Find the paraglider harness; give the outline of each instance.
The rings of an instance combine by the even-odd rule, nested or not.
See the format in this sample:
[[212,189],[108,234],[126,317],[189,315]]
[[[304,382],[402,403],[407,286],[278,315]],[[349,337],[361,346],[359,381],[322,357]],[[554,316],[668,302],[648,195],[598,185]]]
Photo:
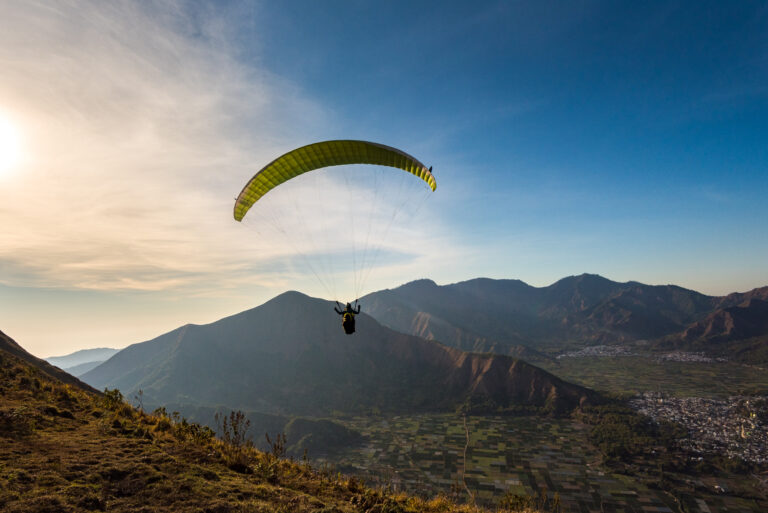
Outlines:
[[358,301],[359,300],[355,300],[356,310],[348,302],[347,307],[342,310],[341,311],[342,305],[337,301],[336,302],[339,308],[334,307],[334,309],[338,314],[342,315],[342,326],[346,334],[349,335],[355,333],[355,320],[354,315],[360,313],[360,306],[357,305]]

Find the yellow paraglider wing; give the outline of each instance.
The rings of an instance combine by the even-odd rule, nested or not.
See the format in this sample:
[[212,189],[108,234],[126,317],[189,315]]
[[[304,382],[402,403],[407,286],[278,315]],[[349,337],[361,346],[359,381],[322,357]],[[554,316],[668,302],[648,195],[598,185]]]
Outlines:
[[367,164],[385,166],[402,169],[424,180],[434,192],[437,183],[429,169],[413,157],[397,149],[377,143],[352,140],[334,140],[311,144],[288,152],[261,169],[245,186],[236,200],[233,217],[240,222],[252,205],[268,192],[279,185],[304,173],[317,169],[331,166],[355,164]]

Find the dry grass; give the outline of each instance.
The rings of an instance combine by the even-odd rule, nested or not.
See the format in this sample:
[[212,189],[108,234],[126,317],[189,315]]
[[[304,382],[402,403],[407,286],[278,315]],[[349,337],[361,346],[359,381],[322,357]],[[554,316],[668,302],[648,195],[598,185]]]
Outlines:
[[358,480],[325,472],[307,464],[288,461],[274,454],[260,452],[246,444],[238,448],[236,465],[232,463],[233,446],[213,437],[210,430],[164,414],[150,415],[130,407],[116,395],[97,396],[52,380],[9,354],[0,352],[0,510],[4,512],[70,512],[91,511],[232,513],[237,512],[458,512],[471,513],[487,511],[470,505],[458,505],[443,497],[429,500],[367,488]]

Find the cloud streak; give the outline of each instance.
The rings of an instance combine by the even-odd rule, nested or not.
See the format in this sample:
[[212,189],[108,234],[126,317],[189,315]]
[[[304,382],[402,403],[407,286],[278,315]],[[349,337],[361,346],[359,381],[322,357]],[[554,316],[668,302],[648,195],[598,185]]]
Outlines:
[[[254,170],[289,148],[307,143],[335,122],[333,114],[288,82],[241,58],[233,45],[240,27],[232,13],[192,10],[187,3],[88,2],[74,1],[53,3],[5,2],[0,7],[0,104],[24,134],[25,164],[5,181],[0,190],[0,282],[13,286],[152,291],[174,290],[188,294],[218,294],[251,284],[286,285],[308,271],[300,268],[287,269],[279,263],[293,248],[277,238],[257,237],[232,220],[233,198]],[[335,248],[325,243],[305,250],[323,254]],[[325,233],[332,229],[311,218],[312,226]],[[401,244],[404,238],[395,236],[391,245]],[[417,262],[419,248],[411,244]],[[373,219],[378,226],[387,220]]]

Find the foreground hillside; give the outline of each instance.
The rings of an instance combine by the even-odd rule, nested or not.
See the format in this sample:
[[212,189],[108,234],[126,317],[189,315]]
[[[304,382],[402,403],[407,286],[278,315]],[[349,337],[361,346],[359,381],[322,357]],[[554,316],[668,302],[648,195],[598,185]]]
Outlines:
[[235,423],[224,429],[228,443],[214,438],[211,431],[164,414],[149,415],[123,402],[117,391],[98,395],[86,389],[63,383],[45,372],[45,367],[28,362],[18,350],[13,354],[0,346],[0,510],[4,512],[60,513],[86,511],[145,512],[375,512],[412,512],[485,511],[468,505],[457,505],[444,498],[424,500],[401,494],[395,495],[367,488],[358,481],[280,458],[283,448],[278,438],[270,453],[256,451],[243,442],[242,433],[243,424],[233,417]]
[[570,384],[539,368],[509,356],[468,353],[384,327],[364,313],[358,316],[356,335],[348,336],[343,333],[332,303],[289,291],[258,307],[207,325],[187,325],[150,341],[129,346],[81,378],[98,389],[116,387],[132,395],[142,390],[146,401],[156,405],[169,404],[218,405],[277,414],[323,416],[338,412],[361,414],[374,410],[388,412],[429,411],[453,411],[463,406],[493,411],[537,410],[556,414],[569,412],[587,403],[599,401],[597,394],[585,388]]
[[78,379],[60,369],[44,360],[31,355],[12,339],[0,330],[0,354],[5,353],[15,356],[46,376],[58,380],[65,384],[87,391],[96,393],[97,391]]

